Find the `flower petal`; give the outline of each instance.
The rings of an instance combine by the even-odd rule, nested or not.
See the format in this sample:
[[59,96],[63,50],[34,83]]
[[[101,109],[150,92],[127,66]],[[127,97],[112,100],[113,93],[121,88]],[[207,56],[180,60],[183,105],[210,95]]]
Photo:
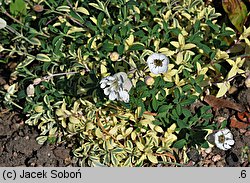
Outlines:
[[147,64],[154,63],[154,60],[157,59],[158,59],[158,54],[156,53],[151,54],[147,59],[147,63],[149,63]]
[[215,143],[215,144],[218,148],[223,150],[227,150],[223,145],[223,143]]
[[159,73],[163,73],[167,71],[167,67],[161,66],[163,67],[159,67]]
[[132,86],[132,81],[131,83],[130,79],[127,79],[123,84],[123,90],[126,90],[128,92],[131,90]]
[[117,96],[116,92],[112,91],[111,91],[109,95],[109,99],[111,100],[115,100],[117,97]]
[[108,85],[107,84],[103,82],[104,83],[101,83],[100,87],[103,88],[104,88]]
[[226,129],[221,130],[224,135],[228,135],[226,134],[230,133],[230,130],[226,128]]
[[124,72],[120,72],[114,75],[114,78],[115,76],[118,80],[119,81],[123,82],[128,78],[126,73]]
[[215,133],[214,136],[214,141],[216,145],[221,143],[219,141],[219,136],[223,135],[222,131],[219,131]]
[[222,150],[227,150],[231,148],[231,146],[229,144],[225,143],[223,145],[224,149]]
[[110,92],[110,87],[108,87],[104,89],[104,93],[105,95],[109,95],[111,91]]
[[162,60],[167,60],[169,59],[165,56],[167,55],[161,54],[159,54],[159,59]]
[[234,145],[235,141],[231,139],[229,140],[227,140],[224,142],[230,145]]
[[129,101],[129,95],[127,91],[120,91],[119,94],[120,100],[125,102],[128,103]]

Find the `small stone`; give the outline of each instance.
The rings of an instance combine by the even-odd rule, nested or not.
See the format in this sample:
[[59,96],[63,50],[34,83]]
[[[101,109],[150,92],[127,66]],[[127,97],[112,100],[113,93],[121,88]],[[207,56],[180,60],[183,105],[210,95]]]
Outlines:
[[221,156],[220,155],[216,155],[212,157],[212,161],[215,162],[219,161],[220,159],[221,161]]
[[245,132],[245,136],[248,136],[246,137],[250,136],[250,130],[249,130]]
[[222,161],[218,161],[217,163],[216,161],[216,167],[224,167],[224,163]]
[[245,129],[239,129],[240,133],[242,134],[246,133],[247,130]]
[[211,154],[210,154],[206,157],[209,159],[210,159],[214,156]]
[[13,152],[13,156],[16,157],[18,156],[17,152]]
[[208,154],[210,154],[212,152],[212,148],[210,147],[206,149],[205,148],[205,152]]
[[209,167],[216,167],[216,165],[211,163]]
[[238,90],[235,86],[231,86],[228,92],[229,94],[233,94],[234,93]]
[[220,116],[216,118],[216,121],[219,123],[221,123],[226,120],[226,118],[221,116]]
[[225,159],[228,165],[228,166],[232,167],[236,167],[239,166],[240,162],[239,164],[239,159],[235,153],[231,152],[231,153],[227,155]]
[[206,154],[205,150],[201,150],[201,155],[204,159],[207,155],[207,152]]

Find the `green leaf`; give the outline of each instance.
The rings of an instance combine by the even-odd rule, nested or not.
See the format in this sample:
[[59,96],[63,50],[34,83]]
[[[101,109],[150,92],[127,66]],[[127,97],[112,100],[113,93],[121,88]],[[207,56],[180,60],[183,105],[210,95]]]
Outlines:
[[182,114],[182,108],[180,104],[177,104],[176,107],[176,111],[179,116]]
[[215,24],[213,24],[211,20],[207,20],[206,22],[209,26],[210,27],[217,33],[220,31],[219,26]]
[[192,112],[191,114],[190,110],[184,108],[183,107],[182,112],[185,116],[186,117],[191,117],[192,116]]
[[117,50],[120,56],[121,55],[122,55],[124,51],[125,46],[123,44],[119,44],[121,45],[117,46]]
[[114,44],[109,42],[104,42],[104,44],[102,46],[102,50],[106,50],[104,51],[109,52],[113,51],[114,47]]
[[189,98],[185,100],[182,101],[181,104],[183,106],[189,105],[193,103],[194,103],[197,98],[196,96],[189,96]]
[[184,139],[182,139],[177,141],[173,144],[174,149],[175,148],[180,149],[184,147],[187,143],[188,142]]
[[136,43],[132,45],[129,49],[130,51],[135,50],[144,50],[145,48],[146,47],[142,44],[140,43]]
[[225,11],[228,15],[230,20],[234,26],[235,26],[238,31],[242,33],[243,29],[243,26],[247,17],[247,8],[243,1],[239,0],[222,0],[222,5]]
[[156,111],[157,111],[158,107],[158,102],[155,97],[153,97],[152,104],[153,109]]
[[26,5],[24,1],[25,0],[14,0],[16,1],[12,1],[10,5],[10,10],[11,14],[15,15],[15,16],[19,14],[24,15],[28,14],[27,13]]

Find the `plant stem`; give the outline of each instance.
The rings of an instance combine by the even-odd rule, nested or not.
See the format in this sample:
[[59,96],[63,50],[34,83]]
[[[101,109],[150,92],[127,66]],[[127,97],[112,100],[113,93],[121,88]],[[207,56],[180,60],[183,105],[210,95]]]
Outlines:
[[10,18],[21,25],[24,26],[24,24],[12,16],[2,7],[1,8],[2,12]]
[[79,72],[66,72],[68,73],[65,72],[63,73],[58,73],[47,76],[43,77],[42,80],[42,81],[51,79],[52,78],[55,76],[60,76],[64,75],[75,74]]

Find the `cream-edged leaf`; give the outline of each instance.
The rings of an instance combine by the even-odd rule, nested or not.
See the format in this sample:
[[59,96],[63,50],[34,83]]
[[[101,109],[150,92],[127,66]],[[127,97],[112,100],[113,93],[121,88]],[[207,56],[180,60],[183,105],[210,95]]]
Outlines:
[[79,7],[75,10],[78,12],[82,13],[86,15],[90,15],[88,10],[86,8],[82,7]]

